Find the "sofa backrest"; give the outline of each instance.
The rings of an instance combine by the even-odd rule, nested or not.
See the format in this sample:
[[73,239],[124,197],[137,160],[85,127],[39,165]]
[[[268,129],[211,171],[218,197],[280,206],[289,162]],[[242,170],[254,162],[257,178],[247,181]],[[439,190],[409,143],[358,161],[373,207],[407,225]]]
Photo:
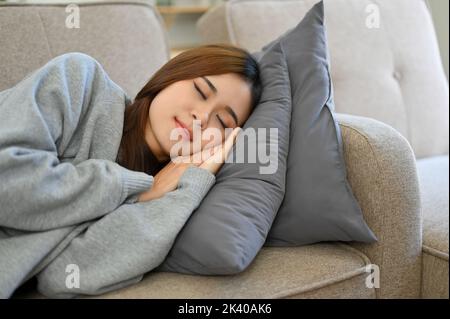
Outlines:
[[[431,16],[425,0],[379,0],[375,2],[367,0],[324,0],[325,8],[325,20],[329,45],[336,111],[374,118],[392,126],[405,136],[411,144],[417,158],[449,153],[449,119],[448,83],[442,64]],[[228,42],[245,48],[252,52],[259,50],[265,45],[289,29],[297,25],[306,13],[319,0],[230,0],[214,8],[199,19],[197,28],[205,43],[220,42]]]
[[77,51],[89,54],[100,62],[113,80],[119,85],[133,98],[136,94],[158,69],[169,60],[170,56],[167,36],[165,32],[163,20],[151,1],[146,0],[118,1],[85,1],[72,1],[79,9],[79,28],[71,28],[66,26],[76,26],[74,10],[67,6],[71,3],[58,3],[54,1],[35,3],[5,3],[0,6],[0,91],[11,87],[22,79],[30,72],[40,67],[54,57],[67,52]]

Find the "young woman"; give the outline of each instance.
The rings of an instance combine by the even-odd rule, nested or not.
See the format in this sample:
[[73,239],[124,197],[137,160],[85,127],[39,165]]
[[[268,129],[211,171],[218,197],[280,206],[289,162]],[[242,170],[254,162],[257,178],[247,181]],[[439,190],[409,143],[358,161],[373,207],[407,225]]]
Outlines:
[[[187,165],[174,165],[169,156],[170,150],[177,142],[169,139],[171,131],[180,126],[185,126],[190,136],[186,142],[192,154],[204,148],[208,141],[201,140],[201,149],[196,149],[193,140],[196,124],[202,131],[208,128],[213,128],[221,131],[224,140],[226,128],[237,128],[245,123],[261,94],[261,87],[257,62],[246,51],[236,47],[225,45],[208,45],[185,51],[171,60],[159,70],[137,95],[134,103],[126,109],[124,130],[118,162],[129,169],[140,171],[153,175],[165,166],[163,170],[155,176],[155,183],[152,190],[141,196],[140,200],[151,199],[174,189],[180,176]],[[220,165],[212,167],[199,166],[216,173]]]
[[[11,88],[0,93],[0,297],[10,297],[19,286],[31,278],[37,278],[39,292],[50,297],[71,297],[81,294],[99,294],[138,282],[144,274],[162,263],[182,227],[215,182],[215,176],[232,147],[239,129],[246,121],[259,100],[261,92],[258,64],[248,52],[240,48],[225,44],[202,46],[183,52],[163,65],[142,88],[133,101],[113,82],[95,59],[83,53],[69,53],[56,57]],[[220,139],[214,143],[198,134],[210,130],[219,132]],[[179,151],[180,144],[186,152]]]

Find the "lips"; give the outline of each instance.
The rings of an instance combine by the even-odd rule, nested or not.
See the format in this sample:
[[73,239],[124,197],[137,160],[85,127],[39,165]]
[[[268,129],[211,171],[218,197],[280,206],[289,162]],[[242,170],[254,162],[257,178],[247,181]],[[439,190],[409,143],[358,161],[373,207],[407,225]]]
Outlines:
[[175,119],[176,125],[181,128],[185,129],[189,136],[189,140],[192,141],[193,139],[193,137],[192,130],[187,127],[184,123],[180,121],[176,118]]

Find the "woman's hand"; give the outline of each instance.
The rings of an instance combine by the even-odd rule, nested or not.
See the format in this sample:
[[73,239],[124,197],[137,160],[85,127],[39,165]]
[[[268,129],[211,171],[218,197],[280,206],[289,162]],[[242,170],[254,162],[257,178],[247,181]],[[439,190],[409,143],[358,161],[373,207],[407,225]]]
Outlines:
[[199,167],[209,170],[211,173],[216,174],[223,164],[228,156],[236,140],[237,136],[241,130],[241,127],[236,127],[229,135],[222,144],[216,146],[212,148],[212,152],[209,157],[204,160]]
[[142,193],[138,196],[138,202],[149,201],[161,197],[166,193],[174,190],[178,187],[179,180],[187,168],[194,165],[207,170],[214,174],[216,174],[226,159],[235,141],[237,135],[241,129],[237,126],[229,135],[223,143],[211,148],[205,149],[198,153],[195,153],[189,156],[180,156],[170,162],[154,176],[154,180],[152,186],[149,190]]
[[158,172],[154,177],[153,183],[150,189],[142,193],[138,197],[138,202],[143,202],[152,200],[161,197],[166,193],[176,189],[180,178],[188,167],[194,165],[199,165],[200,163],[196,164],[179,162],[181,163],[175,163],[174,161],[170,161],[167,165]]

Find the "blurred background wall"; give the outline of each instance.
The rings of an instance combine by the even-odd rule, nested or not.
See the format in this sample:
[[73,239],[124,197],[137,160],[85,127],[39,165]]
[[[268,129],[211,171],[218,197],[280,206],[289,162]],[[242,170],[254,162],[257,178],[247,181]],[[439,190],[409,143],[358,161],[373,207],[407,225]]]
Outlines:
[[428,0],[430,9],[432,13],[433,18],[440,47],[441,55],[445,71],[448,79],[449,69],[449,0]]

